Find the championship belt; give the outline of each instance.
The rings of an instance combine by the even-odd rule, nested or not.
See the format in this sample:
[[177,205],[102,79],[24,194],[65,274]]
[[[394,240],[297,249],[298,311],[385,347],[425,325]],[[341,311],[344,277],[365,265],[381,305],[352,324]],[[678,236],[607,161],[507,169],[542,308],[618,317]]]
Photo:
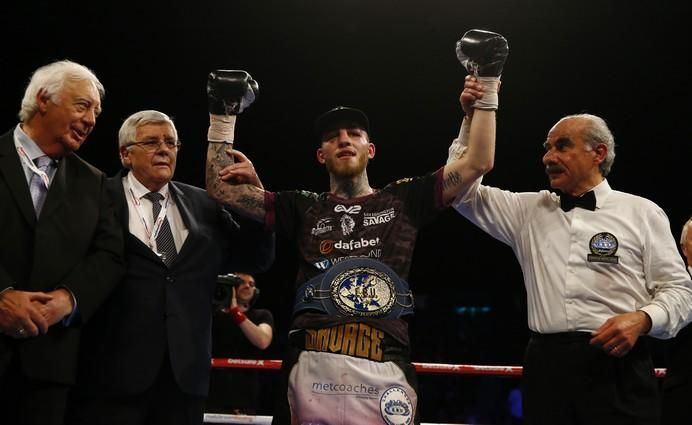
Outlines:
[[309,309],[332,315],[351,317],[364,317],[390,319],[395,319],[413,313],[414,302],[412,293],[407,282],[399,277],[391,268],[379,261],[366,257],[356,257],[341,261],[323,273],[309,280],[298,288],[294,302],[293,315]]

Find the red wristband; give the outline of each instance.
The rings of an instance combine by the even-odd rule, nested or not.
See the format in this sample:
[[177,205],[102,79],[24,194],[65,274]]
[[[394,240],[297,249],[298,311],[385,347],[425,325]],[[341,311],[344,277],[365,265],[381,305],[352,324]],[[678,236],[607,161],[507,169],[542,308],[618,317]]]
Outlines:
[[229,314],[230,314],[234,322],[239,325],[241,323],[247,319],[247,316],[241,311],[240,310],[238,306],[234,306],[229,310]]

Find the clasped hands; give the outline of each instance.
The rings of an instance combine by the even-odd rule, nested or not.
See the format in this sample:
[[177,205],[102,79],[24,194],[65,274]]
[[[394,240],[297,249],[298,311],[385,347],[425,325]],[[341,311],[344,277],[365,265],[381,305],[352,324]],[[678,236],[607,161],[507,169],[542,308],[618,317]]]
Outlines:
[[49,327],[59,322],[73,311],[74,303],[72,296],[66,288],[59,288],[49,292],[33,292],[9,289],[0,294],[0,332],[14,338],[21,338],[34,337],[47,332]]

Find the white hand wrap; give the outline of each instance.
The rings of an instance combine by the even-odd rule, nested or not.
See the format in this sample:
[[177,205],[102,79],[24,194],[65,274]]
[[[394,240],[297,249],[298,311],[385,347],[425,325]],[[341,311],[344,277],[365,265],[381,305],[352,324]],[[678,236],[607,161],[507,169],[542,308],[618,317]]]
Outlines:
[[210,127],[209,125],[207,140],[211,142],[224,142],[229,144],[233,144],[234,138],[234,131],[236,119],[236,115],[218,115],[210,114]]
[[483,84],[484,92],[482,98],[475,101],[473,105],[474,109],[489,110],[497,110],[499,101],[498,92],[500,81],[500,77],[477,77],[478,81]]

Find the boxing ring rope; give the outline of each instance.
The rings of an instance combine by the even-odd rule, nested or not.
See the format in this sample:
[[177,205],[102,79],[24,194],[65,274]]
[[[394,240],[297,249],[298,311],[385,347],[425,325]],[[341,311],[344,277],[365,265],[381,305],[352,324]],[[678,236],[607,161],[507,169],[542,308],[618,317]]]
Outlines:
[[[414,367],[418,373],[431,374],[476,375],[510,377],[521,377],[523,369],[521,366],[508,366],[484,365],[427,363],[413,362]],[[234,368],[245,369],[276,370],[281,369],[282,360],[264,360],[221,358],[214,358],[211,363],[213,368]],[[228,415],[226,414],[206,413],[204,417],[204,423],[243,424],[255,424],[270,425],[272,416],[264,416]],[[655,368],[655,374],[657,378],[663,378],[666,373],[666,368]],[[454,425],[452,424],[425,424],[420,425]]]
[[[441,374],[474,375],[497,376],[512,376],[517,377],[522,375],[523,368],[519,366],[472,365],[466,364],[455,364],[425,363],[413,362],[414,367],[418,373]],[[222,358],[212,359],[212,367],[217,368],[235,368],[248,369],[277,370],[281,368],[282,360],[261,360]],[[666,368],[655,368],[655,374],[657,378],[663,378],[666,372]]]

